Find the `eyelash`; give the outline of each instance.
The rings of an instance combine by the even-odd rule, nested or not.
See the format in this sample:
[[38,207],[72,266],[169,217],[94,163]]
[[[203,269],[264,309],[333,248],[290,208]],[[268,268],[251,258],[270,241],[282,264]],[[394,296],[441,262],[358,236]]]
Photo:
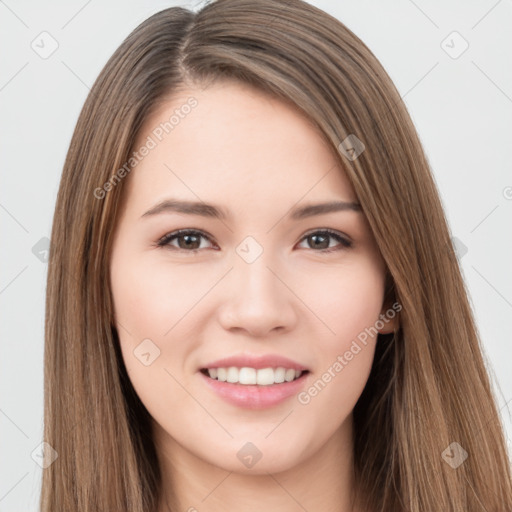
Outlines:
[[[167,234],[160,238],[156,244],[160,248],[168,247],[172,250],[176,250],[191,253],[195,253],[203,249],[199,248],[189,250],[176,247],[170,246],[170,242],[182,236],[189,235],[194,235],[203,237],[207,239],[211,242],[211,237],[202,231],[191,229],[181,229]],[[352,247],[352,242],[337,232],[329,229],[317,229],[319,230],[312,231],[306,234],[302,237],[301,242],[313,235],[326,235],[330,236],[339,242],[341,246],[338,246],[319,250],[311,249],[315,252],[324,253],[329,253],[344,249],[348,249]]]

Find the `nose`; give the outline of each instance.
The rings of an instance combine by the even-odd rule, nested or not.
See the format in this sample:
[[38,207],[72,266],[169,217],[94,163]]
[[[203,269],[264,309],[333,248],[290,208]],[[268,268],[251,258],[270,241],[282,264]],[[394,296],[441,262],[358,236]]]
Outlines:
[[223,328],[233,332],[244,331],[254,337],[265,337],[274,332],[285,332],[292,329],[295,325],[298,317],[294,304],[294,296],[287,283],[285,273],[280,271],[276,265],[266,260],[264,252],[256,261],[249,263],[240,258],[234,262],[234,267],[227,277],[223,290],[223,301],[218,314],[219,321]]

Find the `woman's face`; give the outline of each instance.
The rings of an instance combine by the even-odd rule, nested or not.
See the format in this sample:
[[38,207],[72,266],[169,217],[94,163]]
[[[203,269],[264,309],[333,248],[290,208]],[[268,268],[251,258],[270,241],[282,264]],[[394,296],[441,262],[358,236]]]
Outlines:
[[[310,123],[294,109],[246,86],[223,82],[205,89],[183,90],[151,116],[139,134],[135,149],[138,155],[128,180],[124,205],[116,231],[110,269],[116,323],[124,361],[134,389],[153,418],[157,442],[170,457],[175,446],[188,455],[229,471],[260,473],[290,469],[320,450],[331,438],[350,431],[353,409],[369,376],[376,339],[374,326],[380,323],[380,333],[393,331],[393,320],[382,325],[385,267],[364,215],[355,205],[357,199],[334,154]],[[329,211],[311,206],[335,201],[346,205]],[[206,376],[208,368],[226,383]],[[288,382],[299,370],[305,370],[297,380]]]

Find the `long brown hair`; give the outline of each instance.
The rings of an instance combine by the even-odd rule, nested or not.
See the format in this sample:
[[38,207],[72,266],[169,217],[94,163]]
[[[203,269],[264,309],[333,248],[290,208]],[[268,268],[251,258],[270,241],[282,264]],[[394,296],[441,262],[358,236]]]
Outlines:
[[[156,512],[162,485],[157,456],[150,432],[149,414],[133,390],[120,353],[118,334],[112,324],[113,311],[108,272],[112,238],[127,178],[119,179],[119,170],[129,162],[137,134],[147,117],[180,87],[228,78],[249,84],[295,106],[311,120],[339,158],[359,200],[387,266],[389,277],[389,299],[401,303],[400,328],[395,334],[379,336],[370,378],[355,408],[355,468],[359,498],[364,510],[385,512],[512,511],[512,477],[502,427],[484,361],[479,338],[439,197],[423,150],[407,110],[385,70],[364,43],[338,20],[300,0],[217,0],[196,13],[177,7],[158,12],[135,29],[110,58],[91,90],[77,123],[63,170],[52,230],[46,301],[44,438],[59,456],[43,473],[41,510]],[[347,158],[339,144],[352,134],[363,142],[366,149],[356,158]],[[468,458],[456,468],[446,462],[445,452],[451,454],[460,444]]]

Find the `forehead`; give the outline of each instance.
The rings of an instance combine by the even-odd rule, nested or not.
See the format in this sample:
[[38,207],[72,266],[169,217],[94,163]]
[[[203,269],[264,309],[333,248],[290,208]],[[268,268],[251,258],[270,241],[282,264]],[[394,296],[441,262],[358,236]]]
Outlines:
[[[146,154],[138,159],[130,174],[127,200],[140,210],[168,196],[226,204],[232,209],[247,210],[252,208],[252,213],[266,209],[298,203],[303,197],[309,201],[341,199],[355,201],[356,197],[335,152],[312,123],[294,107],[251,87],[233,82],[220,82],[209,86],[183,89],[167,100],[147,119],[138,135],[133,151]],[[150,150],[141,151],[145,146]]]

